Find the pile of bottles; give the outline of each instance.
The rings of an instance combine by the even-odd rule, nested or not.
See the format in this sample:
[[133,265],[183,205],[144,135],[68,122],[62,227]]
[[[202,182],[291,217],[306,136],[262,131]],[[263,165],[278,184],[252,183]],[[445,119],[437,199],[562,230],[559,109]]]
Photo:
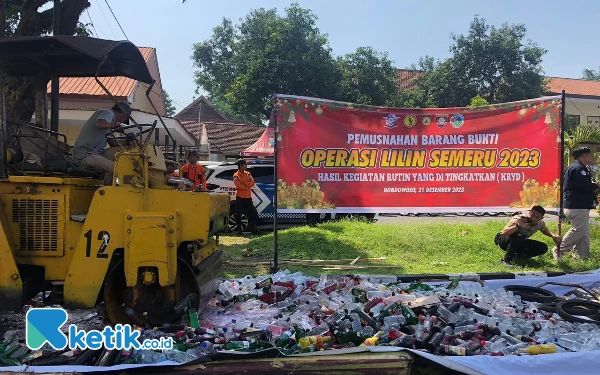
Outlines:
[[491,290],[476,282],[462,282],[460,277],[450,282],[434,283],[401,283],[393,276],[363,278],[356,275],[308,277],[285,270],[272,275],[222,281],[218,292],[201,312],[191,307],[186,309],[180,322],[156,327],[135,327],[141,331],[141,339],[171,337],[174,343],[173,349],[160,351],[144,350],[103,350],[92,352],[65,351],[61,353],[41,350],[30,354],[15,340],[7,337],[0,345],[0,366],[20,362],[32,365],[82,364],[104,366],[131,363],[154,363],[167,360],[185,363],[226,351],[248,352],[275,350],[285,355],[368,346],[392,346],[425,351],[433,354],[457,356],[486,355],[495,356],[544,354],[571,351],[600,350],[600,329],[595,324],[566,322],[556,315],[539,309],[538,304],[521,300],[520,296],[503,289]]

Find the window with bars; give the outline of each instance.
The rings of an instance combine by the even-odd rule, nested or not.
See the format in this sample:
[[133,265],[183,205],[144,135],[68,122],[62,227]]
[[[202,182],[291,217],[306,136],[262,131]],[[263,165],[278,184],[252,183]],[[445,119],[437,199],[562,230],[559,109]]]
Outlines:
[[572,130],[578,126],[580,125],[580,115],[574,115],[566,114],[565,116],[566,128],[565,126],[566,131]]
[[593,125],[599,127],[600,127],[600,116],[587,116],[587,122],[589,125]]

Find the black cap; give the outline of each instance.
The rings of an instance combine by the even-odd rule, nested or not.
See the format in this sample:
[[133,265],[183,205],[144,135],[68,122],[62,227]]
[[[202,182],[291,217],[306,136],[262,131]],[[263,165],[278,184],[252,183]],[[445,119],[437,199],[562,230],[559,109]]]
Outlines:
[[545,215],[546,211],[545,210],[542,206],[537,205],[533,205],[532,207],[531,205],[530,211],[535,211],[543,215]]

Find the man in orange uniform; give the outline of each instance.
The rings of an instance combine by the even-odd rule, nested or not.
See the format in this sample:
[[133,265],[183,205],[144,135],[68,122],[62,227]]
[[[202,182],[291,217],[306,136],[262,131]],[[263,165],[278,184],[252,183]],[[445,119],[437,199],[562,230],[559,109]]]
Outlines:
[[198,164],[198,152],[194,150],[189,153],[188,158],[189,162],[182,167],[181,172],[182,177],[190,180],[193,184],[190,189],[194,191],[206,191],[206,178],[204,172],[204,167]]
[[166,170],[165,174],[167,178],[167,179],[172,178],[178,178],[179,176],[179,171],[176,170],[176,164],[174,163],[166,162],[166,160],[172,161],[175,162],[174,158],[170,157],[165,157],[166,166]]
[[250,173],[251,172],[246,171],[247,165],[245,160],[241,159],[237,161],[238,171],[234,173],[233,177],[234,183],[237,189],[236,194],[236,217],[237,231],[239,235],[242,235],[241,214],[246,213],[248,220],[248,227],[251,232],[258,235],[260,232],[256,225],[258,217],[258,213],[253,203],[252,198],[251,190],[255,183],[253,178]]

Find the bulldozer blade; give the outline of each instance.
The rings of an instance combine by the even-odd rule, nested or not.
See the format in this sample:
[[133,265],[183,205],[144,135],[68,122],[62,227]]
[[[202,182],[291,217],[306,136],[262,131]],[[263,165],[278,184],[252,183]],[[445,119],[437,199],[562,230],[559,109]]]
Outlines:
[[208,302],[215,294],[218,289],[223,277],[223,264],[222,257],[223,251],[219,250],[195,267],[198,272],[196,278],[200,291],[197,311],[200,312],[206,307]]
[[185,309],[189,307],[196,301],[197,297],[194,293],[190,294],[178,303],[173,307],[173,310],[178,313],[183,313]]

